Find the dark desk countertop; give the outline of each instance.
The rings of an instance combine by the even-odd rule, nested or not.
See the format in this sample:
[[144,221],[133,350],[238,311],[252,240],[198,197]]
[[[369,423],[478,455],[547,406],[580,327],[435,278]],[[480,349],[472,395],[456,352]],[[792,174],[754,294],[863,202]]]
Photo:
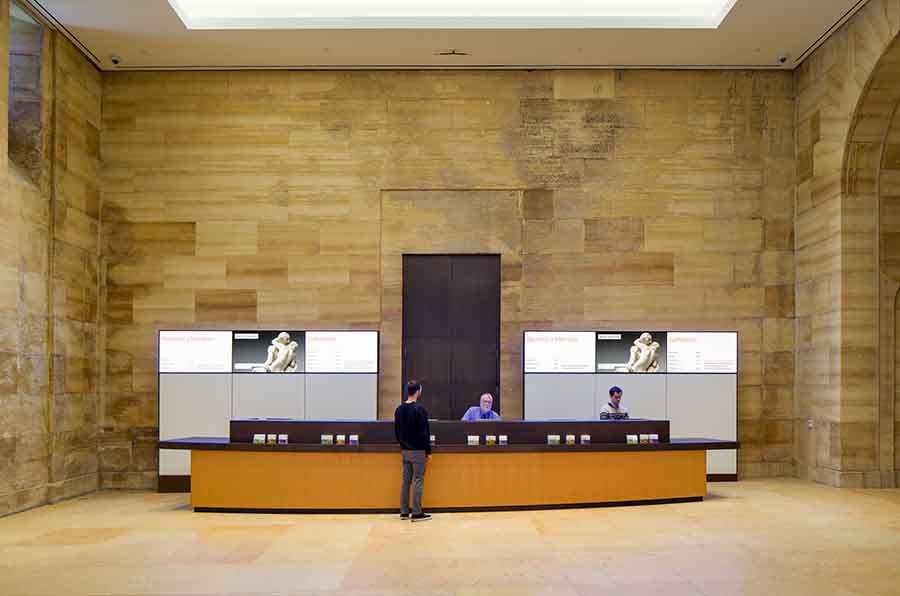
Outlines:
[[[739,449],[739,442],[704,438],[673,439],[667,443],[635,444],[615,443],[597,443],[586,445],[515,444],[489,446],[482,444],[476,447],[459,444],[434,445],[433,453],[468,453],[473,452],[484,453],[577,452],[677,451],[682,450],[716,450]],[[188,437],[161,441],[158,448],[176,450],[252,451],[287,452],[329,452],[372,453],[399,452],[399,446],[394,444],[327,445],[303,443],[280,445],[263,445],[248,443],[233,443],[226,437]]]

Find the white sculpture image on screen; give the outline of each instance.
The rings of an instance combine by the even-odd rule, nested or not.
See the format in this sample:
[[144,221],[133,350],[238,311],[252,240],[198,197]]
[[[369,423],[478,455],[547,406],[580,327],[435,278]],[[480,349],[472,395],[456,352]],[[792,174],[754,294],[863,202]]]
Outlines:
[[271,344],[268,348],[268,357],[262,368],[259,372],[272,372],[277,373],[288,372],[295,372],[297,368],[296,355],[299,345],[296,341],[292,341],[290,335],[285,332],[280,332],[276,338],[272,340]]
[[630,349],[630,357],[628,363],[621,372],[631,372],[652,373],[659,371],[659,364],[657,358],[657,353],[661,347],[659,343],[654,341],[650,333],[644,332],[633,342],[633,346]]

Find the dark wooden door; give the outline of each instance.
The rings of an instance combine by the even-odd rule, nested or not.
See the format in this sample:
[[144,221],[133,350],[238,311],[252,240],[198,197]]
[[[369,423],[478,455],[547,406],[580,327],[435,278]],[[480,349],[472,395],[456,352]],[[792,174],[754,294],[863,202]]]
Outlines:
[[494,394],[494,410],[500,411],[499,378],[500,281],[500,255],[403,255],[403,380],[416,379],[424,384],[422,403],[434,419],[459,419],[468,407],[477,405],[480,394],[487,392]]

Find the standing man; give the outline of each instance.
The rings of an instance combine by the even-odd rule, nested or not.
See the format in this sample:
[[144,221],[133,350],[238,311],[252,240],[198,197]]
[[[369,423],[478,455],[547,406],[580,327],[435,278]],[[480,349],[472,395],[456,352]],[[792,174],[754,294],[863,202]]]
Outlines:
[[[410,518],[413,522],[428,520],[431,516],[422,512],[422,499],[426,464],[432,460],[428,412],[417,402],[422,392],[421,384],[411,379],[407,385],[407,400],[395,409],[395,436],[401,447],[403,474],[401,493],[401,519]],[[410,517],[409,494],[411,483],[413,487],[413,497],[412,514]]]
[[500,420],[500,416],[492,410],[493,396],[489,393],[485,393],[480,396],[480,405],[470,407],[465,413],[460,421]]
[[609,389],[609,394],[610,398],[608,403],[601,409],[599,418],[604,419],[621,419],[629,417],[627,410],[621,403],[623,391],[619,386],[614,386]]

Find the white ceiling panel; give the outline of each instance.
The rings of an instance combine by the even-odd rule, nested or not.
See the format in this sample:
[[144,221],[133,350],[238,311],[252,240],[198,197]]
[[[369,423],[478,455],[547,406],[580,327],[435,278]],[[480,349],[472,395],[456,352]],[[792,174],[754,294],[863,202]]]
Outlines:
[[[866,0],[737,0],[730,10],[728,0],[620,0],[599,2],[620,13],[598,11],[578,13],[591,28],[579,28],[577,21],[552,21],[566,17],[565,4],[531,0],[514,3],[518,7],[534,5],[531,13],[516,12],[499,0],[475,13],[430,12],[400,13],[398,7],[412,3],[395,0],[386,3],[396,9],[393,14],[352,8],[364,0],[323,2],[318,11],[294,12],[283,7],[299,3],[285,0],[194,0],[193,9],[232,5],[234,13],[193,12],[194,24],[224,26],[209,19],[232,19],[233,29],[188,29],[168,0],[31,0],[106,70],[276,68],[587,68],[620,67],[674,68],[794,68],[819,42],[863,5]],[[681,28],[670,28],[657,22],[633,20],[642,1],[646,7],[666,4],[685,8],[677,13],[686,19]],[[720,5],[727,14],[717,28],[700,25],[698,8],[704,5]],[[644,13],[642,18],[672,18],[673,10],[662,14]],[[280,15],[262,11],[266,4],[283,9]],[[377,25],[385,22],[414,28],[382,28]],[[120,57],[120,64],[114,66],[112,56]],[[568,2],[573,6],[590,4],[583,2]]]

